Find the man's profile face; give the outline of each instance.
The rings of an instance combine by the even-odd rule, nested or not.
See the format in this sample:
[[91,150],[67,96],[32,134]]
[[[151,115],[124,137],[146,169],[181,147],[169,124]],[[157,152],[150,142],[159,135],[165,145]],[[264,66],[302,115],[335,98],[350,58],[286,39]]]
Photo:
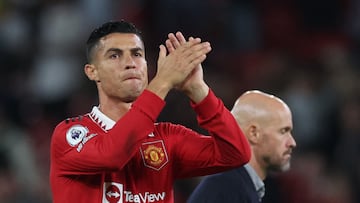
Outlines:
[[263,126],[262,135],[262,140],[259,154],[261,157],[263,163],[267,169],[277,171],[287,171],[290,167],[290,163],[291,155],[293,148],[297,145],[291,133],[293,127],[292,122],[291,111],[287,108],[283,108],[273,112],[269,123],[265,126]]

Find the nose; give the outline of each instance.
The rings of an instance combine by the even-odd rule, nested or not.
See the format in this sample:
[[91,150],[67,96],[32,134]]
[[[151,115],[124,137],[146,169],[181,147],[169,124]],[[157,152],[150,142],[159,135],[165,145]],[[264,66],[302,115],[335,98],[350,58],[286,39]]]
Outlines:
[[295,148],[296,146],[296,142],[293,136],[290,134],[289,141],[289,143],[288,143],[290,147]]
[[124,58],[125,65],[125,69],[132,69],[136,67],[136,64],[132,56],[133,55],[126,55]]

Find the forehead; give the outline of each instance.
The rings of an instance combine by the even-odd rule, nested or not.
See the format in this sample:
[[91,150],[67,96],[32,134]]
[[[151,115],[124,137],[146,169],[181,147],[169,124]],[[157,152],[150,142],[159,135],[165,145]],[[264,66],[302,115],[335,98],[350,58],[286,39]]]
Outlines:
[[262,120],[264,125],[271,128],[276,128],[288,126],[286,127],[292,127],[292,115],[290,109],[286,106],[280,103],[275,104],[275,102],[272,106],[272,108],[267,109],[261,117],[260,119]]
[[273,112],[272,115],[272,120],[270,123],[273,127],[280,128],[288,127],[292,128],[293,126],[292,120],[292,116],[290,110],[287,108],[281,108]]
[[116,48],[123,49],[123,50],[135,48],[135,47],[140,48],[144,50],[144,45],[141,39],[138,35],[131,33],[112,33],[110,34],[105,36],[100,39],[98,45],[99,50],[106,50],[110,48]]

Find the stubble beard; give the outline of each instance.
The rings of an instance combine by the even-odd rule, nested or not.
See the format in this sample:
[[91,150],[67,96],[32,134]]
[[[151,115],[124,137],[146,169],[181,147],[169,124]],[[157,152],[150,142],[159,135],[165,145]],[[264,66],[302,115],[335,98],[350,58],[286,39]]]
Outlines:
[[135,101],[142,93],[145,89],[145,87],[146,85],[141,86],[143,87],[138,87],[131,89],[127,92],[126,96],[121,99],[126,103],[131,103]]
[[284,162],[280,163],[276,163],[272,162],[272,161],[269,157],[265,157],[264,160],[264,161],[268,163],[268,171],[275,172],[285,172],[289,170],[290,170],[290,165],[291,167],[290,160],[291,159],[286,160],[285,164]]

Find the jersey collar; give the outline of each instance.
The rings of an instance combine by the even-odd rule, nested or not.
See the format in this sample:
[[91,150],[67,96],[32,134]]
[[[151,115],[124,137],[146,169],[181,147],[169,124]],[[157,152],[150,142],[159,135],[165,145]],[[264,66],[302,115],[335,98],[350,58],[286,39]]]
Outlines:
[[96,123],[103,129],[106,131],[110,130],[114,126],[116,122],[111,119],[101,112],[97,106],[94,106],[90,114],[91,119]]

